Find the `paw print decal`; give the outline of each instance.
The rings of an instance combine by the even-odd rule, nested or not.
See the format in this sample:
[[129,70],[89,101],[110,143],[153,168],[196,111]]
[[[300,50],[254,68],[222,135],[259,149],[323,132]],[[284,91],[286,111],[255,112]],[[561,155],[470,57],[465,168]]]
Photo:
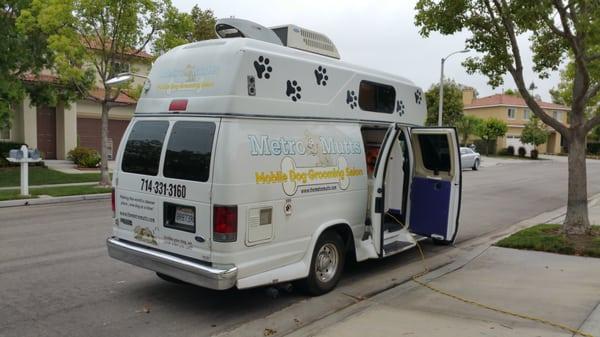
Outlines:
[[326,86],[330,76],[326,75],[327,71],[325,67],[319,66],[318,68],[314,70],[315,77],[316,79],[317,85],[321,85]]
[[292,81],[288,80],[287,83],[286,95],[292,99],[295,102],[301,99],[301,88],[295,79]]
[[265,78],[265,79],[269,79],[270,78],[270,74],[273,70],[272,66],[269,65],[270,61],[269,58],[263,57],[264,56],[259,56],[258,60],[255,60],[253,64],[255,69],[257,73],[257,77],[260,79]]
[[422,100],[422,93],[420,89],[417,89],[417,91],[415,91],[415,100],[417,104],[421,104]]
[[349,108],[353,109],[357,107],[357,97],[355,93],[355,91],[347,90],[347,94],[346,103],[351,107]]
[[404,116],[403,115],[405,112],[405,107],[401,99],[396,102],[396,112],[398,112],[400,116]]

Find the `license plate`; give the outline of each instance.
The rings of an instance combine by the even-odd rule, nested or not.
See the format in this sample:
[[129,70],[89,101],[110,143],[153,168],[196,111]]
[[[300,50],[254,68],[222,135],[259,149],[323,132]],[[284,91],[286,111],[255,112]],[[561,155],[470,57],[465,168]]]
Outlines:
[[195,225],[194,212],[192,209],[185,207],[181,207],[177,206],[176,208],[175,217],[175,222],[179,224],[194,227]]

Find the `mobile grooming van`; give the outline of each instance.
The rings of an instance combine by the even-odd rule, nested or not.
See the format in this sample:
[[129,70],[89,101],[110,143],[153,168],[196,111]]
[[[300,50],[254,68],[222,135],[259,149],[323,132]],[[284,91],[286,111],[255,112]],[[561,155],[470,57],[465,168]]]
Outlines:
[[174,279],[213,289],[246,288],[295,280],[311,294],[321,294],[333,289],[340,278],[345,260],[381,259],[414,247],[417,241],[428,237],[440,242],[453,243],[457,233],[461,192],[461,170],[457,137],[454,128],[425,128],[426,108],[422,90],[405,78],[341,62],[336,47],[325,35],[292,25],[268,28],[242,19],[218,20],[216,28],[219,39],[178,46],[155,61],[117,155],[113,181],[114,229],[107,241],[109,256],[154,271],[163,278]]

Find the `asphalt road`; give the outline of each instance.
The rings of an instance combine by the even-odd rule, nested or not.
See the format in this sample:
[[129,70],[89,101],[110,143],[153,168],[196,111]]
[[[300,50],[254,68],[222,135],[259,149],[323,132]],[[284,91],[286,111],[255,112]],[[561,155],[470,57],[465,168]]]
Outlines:
[[[206,336],[268,314],[305,298],[296,292],[286,293],[276,299],[268,297],[264,288],[241,291],[235,290],[220,292],[195,287],[170,284],[157,278],[153,273],[112,260],[107,256],[104,243],[112,225],[109,201],[51,205],[0,209],[0,336]],[[484,168],[478,172],[465,171],[461,222],[458,240],[465,240],[564,205],[566,201],[566,163],[549,161],[521,162]],[[353,268],[342,283],[358,278],[376,278],[378,273],[387,268],[401,268],[408,261],[400,256],[388,259],[361,264]],[[600,192],[600,162],[591,162],[588,166],[588,181],[590,195]]]

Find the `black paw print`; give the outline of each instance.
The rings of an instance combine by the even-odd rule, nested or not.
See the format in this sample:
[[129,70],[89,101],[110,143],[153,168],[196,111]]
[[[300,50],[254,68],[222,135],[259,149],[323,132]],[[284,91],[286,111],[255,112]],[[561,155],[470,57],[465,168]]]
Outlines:
[[417,90],[414,95],[415,95],[415,100],[417,104],[421,104],[422,100],[422,93],[420,89],[417,89]]
[[351,107],[349,108],[353,109],[357,107],[357,97],[354,91],[347,90],[347,94],[346,103]]
[[301,88],[298,84],[296,80],[291,81],[289,80],[288,79],[287,84],[286,95],[292,99],[295,102],[301,99]]
[[263,57],[264,56],[259,56],[258,60],[254,60],[254,67],[257,73],[257,77],[260,79],[265,78],[265,79],[269,79],[270,78],[270,74],[273,70],[271,66],[269,66],[270,61],[269,58]]
[[400,116],[404,116],[403,115],[405,112],[405,107],[402,101],[403,100],[398,100],[396,106],[396,112],[398,112]]
[[327,84],[327,82],[325,81],[329,80],[329,76],[325,74],[327,73],[327,71],[325,67],[319,66],[318,68],[314,70],[314,72],[316,79],[317,85],[321,85],[326,86]]

